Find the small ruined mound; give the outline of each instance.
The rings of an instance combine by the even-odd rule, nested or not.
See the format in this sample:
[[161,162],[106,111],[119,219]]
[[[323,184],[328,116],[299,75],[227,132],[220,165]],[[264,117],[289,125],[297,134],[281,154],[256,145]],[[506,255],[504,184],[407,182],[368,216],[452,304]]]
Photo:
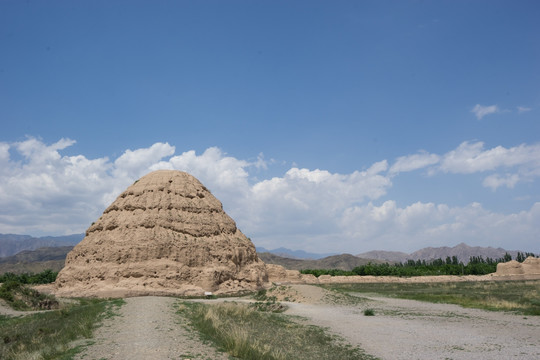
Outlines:
[[269,282],[276,283],[299,284],[314,284],[318,283],[318,279],[314,275],[310,274],[302,274],[297,270],[291,270],[287,269],[280,265],[274,264],[266,264],[266,268],[268,276]]
[[343,294],[331,291],[318,286],[312,286],[304,284],[289,284],[285,285],[275,286],[267,290],[266,295],[269,297],[275,297],[278,302],[291,302],[313,304],[328,304],[330,299],[333,300]]
[[513,260],[505,263],[501,263],[497,264],[497,269],[495,274],[498,276],[523,275],[540,275],[540,258],[529,257],[523,261],[523,263]]
[[56,283],[58,296],[98,296],[109,297],[147,295],[201,295],[208,291],[216,293],[233,293],[258,289],[268,281],[265,265],[258,257],[253,244],[236,226],[235,222],[223,211],[222,204],[194,177],[184,172],[167,170],[159,170],[146,175],[129,187],[106,209],[101,217],[88,228],[85,238],[67,255],[65,268],[59,273]]

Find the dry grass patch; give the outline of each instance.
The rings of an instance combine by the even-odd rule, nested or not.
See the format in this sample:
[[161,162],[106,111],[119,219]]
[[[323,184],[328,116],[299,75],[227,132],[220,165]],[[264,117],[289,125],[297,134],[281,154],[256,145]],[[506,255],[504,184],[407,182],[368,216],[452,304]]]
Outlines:
[[298,284],[294,285],[285,285],[275,286],[267,290],[261,290],[252,297],[257,300],[262,292],[266,298],[273,299],[276,301],[280,301],[302,303],[322,304],[341,305],[356,305],[367,302],[366,300],[357,296],[352,296],[347,292],[329,288],[325,288],[315,285]]
[[540,280],[529,280],[525,281],[497,281],[475,282],[433,283],[383,283],[343,284],[329,285],[324,287],[341,291],[360,293],[375,293],[387,296],[439,303],[450,303],[468,307],[497,311],[511,311],[525,315],[540,315]]
[[326,359],[330,360],[355,359],[374,359],[362,351],[347,344],[338,338],[327,333],[319,327],[301,324],[295,322],[285,315],[258,311],[238,303],[226,303],[210,305],[206,304],[185,302],[180,305],[180,312],[190,320],[191,325],[201,333],[204,339],[208,339],[233,356],[240,359],[273,360],[301,360]]
[[110,301],[91,299],[81,299],[80,303],[69,306],[63,309],[29,315],[22,317],[0,317],[0,359],[12,360],[25,359],[57,359],[69,353],[74,353],[70,343],[77,339],[91,337],[96,323],[105,316],[112,316],[112,307],[121,305],[124,300],[116,300]]

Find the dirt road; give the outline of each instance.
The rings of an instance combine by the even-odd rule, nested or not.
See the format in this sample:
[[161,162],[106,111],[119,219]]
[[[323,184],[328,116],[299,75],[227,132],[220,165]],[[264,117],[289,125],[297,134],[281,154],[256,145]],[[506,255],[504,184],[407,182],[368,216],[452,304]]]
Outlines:
[[[322,288],[306,285],[292,286],[288,294],[300,299],[301,303],[287,303],[289,307],[286,314],[302,316],[309,323],[327,328],[368,353],[383,359],[454,359],[540,359],[540,317],[519,315],[462,308],[458,306],[370,296],[368,302],[355,305],[342,305],[328,304]],[[202,343],[195,333],[185,328],[182,317],[177,314],[174,305],[177,299],[169,297],[149,297],[128,298],[116,316],[105,319],[102,326],[97,329],[91,345],[78,355],[76,359],[107,359],[111,360],[130,359],[228,359],[226,354],[220,353],[210,346]],[[23,314],[0,305],[0,313],[7,315],[18,315]],[[375,316],[366,316],[362,313],[367,307],[375,310]],[[249,299],[218,299],[211,302],[236,300],[242,302]]]
[[80,359],[136,360],[159,359],[229,359],[226,355],[218,352],[210,346],[202,343],[195,334],[185,329],[182,318],[175,313],[174,305],[177,299],[169,297],[137,297],[125,299],[126,304],[121,307],[118,315],[104,320],[103,325],[97,329],[93,340],[94,344],[89,346],[75,358]]
[[[373,297],[369,297],[370,301],[365,304],[353,306],[340,306],[324,304],[289,303],[290,308],[286,313],[307,318],[309,323],[329,328],[333,332],[340,335],[353,345],[357,345],[369,354],[385,359],[455,359],[540,359],[540,317],[517,315],[473,309],[466,309],[455,305],[430,303],[408,300]],[[362,311],[367,308],[375,309],[375,316],[365,316]]]

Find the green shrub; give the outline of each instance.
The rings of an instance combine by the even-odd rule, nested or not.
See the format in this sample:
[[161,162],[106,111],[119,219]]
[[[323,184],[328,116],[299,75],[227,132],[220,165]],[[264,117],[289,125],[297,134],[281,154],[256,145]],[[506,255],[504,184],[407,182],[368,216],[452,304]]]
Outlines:
[[268,312],[279,313],[283,312],[287,310],[287,306],[281,303],[274,300],[275,301],[269,301],[263,302],[265,301],[260,301],[253,303],[249,304],[249,307],[258,311]]
[[256,300],[263,301],[267,299],[267,290],[265,289],[260,289],[262,290],[258,290],[256,294],[253,295],[253,298]]
[[22,284],[44,284],[51,283],[55,281],[58,274],[58,272],[55,272],[49,269],[47,269],[40,273],[34,274],[26,273],[20,274],[16,274],[8,272],[0,275],[0,284],[11,280],[16,281]]
[[50,295],[46,295],[28,287],[15,280],[9,280],[0,286],[0,298],[4,299],[11,307],[17,310],[46,310],[58,308],[58,303],[54,297]]
[[372,309],[365,309],[364,311],[364,315],[367,316],[374,316],[375,314],[374,310]]

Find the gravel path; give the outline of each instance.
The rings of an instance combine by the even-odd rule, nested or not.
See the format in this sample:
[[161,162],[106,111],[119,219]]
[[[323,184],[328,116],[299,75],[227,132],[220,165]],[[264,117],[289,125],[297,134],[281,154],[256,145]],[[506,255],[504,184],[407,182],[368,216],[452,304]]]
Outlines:
[[180,315],[176,314],[175,304],[177,300],[175,298],[146,296],[129,298],[125,299],[126,303],[118,310],[118,315],[104,320],[103,325],[96,330],[93,340],[94,344],[87,347],[76,359],[104,359],[113,360],[128,359],[132,360],[143,359],[213,359],[229,359],[226,354],[217,352],[214,348],[201,342],[198,338],[197,334],[185,329],[185,321]]
[[[431,303],[409,300],[368,296],[369,301],[360,305],[348,306],[320,303],[323,296],[320,288],[303,285],[294,287],[304,298],[313,302],[289,303],[286,314],[301,316],[314,325],[326,327],[352,344],[364,349],[367,353],[384,359],[454,359],[540,359],[540,317],[462,308],[456,305]],[[118,311],[118,315],[104,320],[102,326],[97,329],[93,341],[76,359],[107,359],[111,360],[126,359],[229,359],[226,354],[217,352],[214,348],[201,342],[196,333],[185,328],[185,320],[175,311],[176,298],[146,296],[125,299],[126,303]],[[0,303],[0,313],[13,316],[22,314],[10,309]],[[362,313],[367,307],[375,310],[375,316],[366,316]],[[234,299],[220,299],[216,301],[229,301]]]
[[[370,301],[366,304],[354,306],[341,306],[320,304],[288,303],[290,308],[286,313],[307,318],[309,323],[327,328],[343,337],[352,344],[364,349],[367,353],[385,359],[431,359],[540,359],[540,317],[531,316],[527,317],[505,313],[462,308],[456,305],[431,303],[408,300],[374,297],[369,297]],[[364,316],[363,311],[367,308],[375,309],[375,316]]]

